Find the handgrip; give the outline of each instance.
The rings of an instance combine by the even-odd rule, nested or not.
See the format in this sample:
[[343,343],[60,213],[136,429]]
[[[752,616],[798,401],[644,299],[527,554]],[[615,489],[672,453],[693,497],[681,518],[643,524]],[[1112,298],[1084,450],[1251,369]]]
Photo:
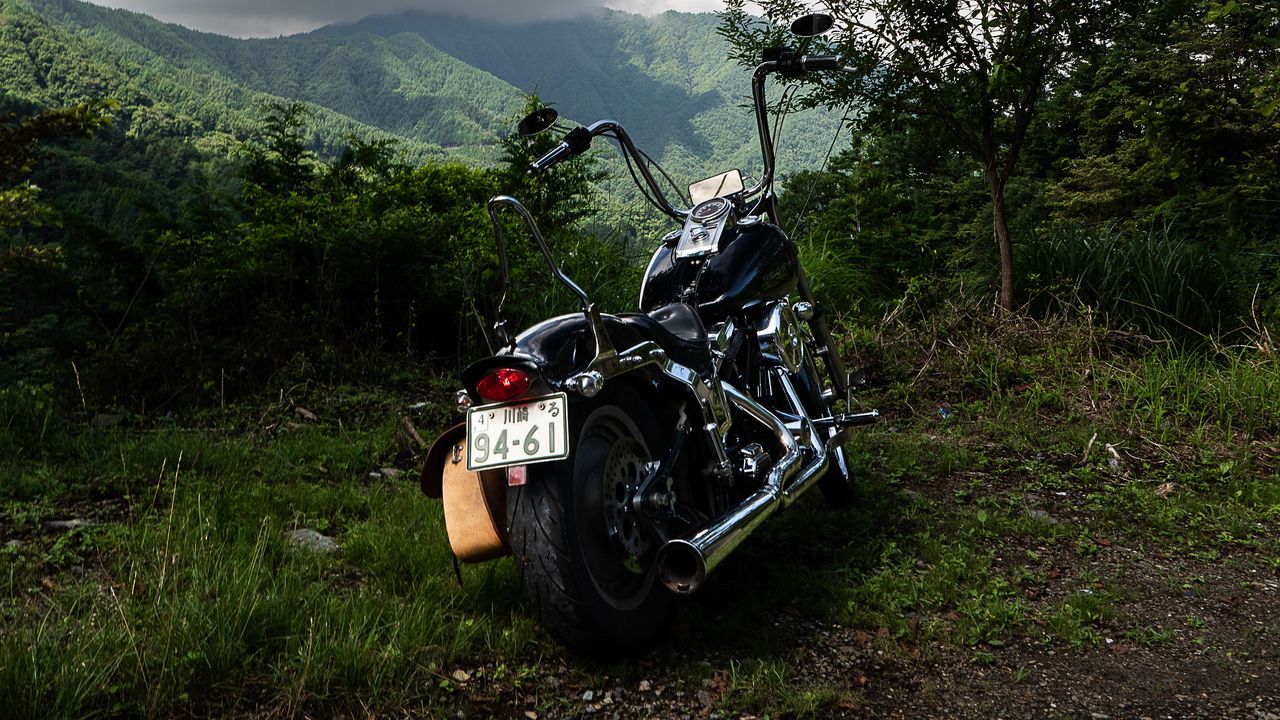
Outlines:
[[536,175],[540,174],[550,167],[572,154],[572,150],[570,146],[567,142],[563,141],[554,148],[530,164],[529,169],[529,175]]
[[838,70],[842,69],[841,61],[838,56],[804,56],[800,58],[799,64],[804,71],[824,70]]
[[534,175],[539,174],[560,161],[572,155],[580,154],[590,148],[593,134],[585,128],[577,127],[567,133],[564,140],[557,146],[530,165],[529,174]]

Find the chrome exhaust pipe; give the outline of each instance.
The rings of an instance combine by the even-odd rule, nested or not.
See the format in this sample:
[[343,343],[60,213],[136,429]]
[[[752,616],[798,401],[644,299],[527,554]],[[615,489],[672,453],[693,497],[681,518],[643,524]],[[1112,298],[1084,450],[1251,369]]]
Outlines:
[[[683,595],[696,591],[721,561],[757,529],[761,523],[803,492],[827,467],[826,455],[820,443],[818,457],[802,470],[799,465],[803,456],[799,445],[789,430],[771,413],[748,396],[726,383],[723,387],[730,402],[745,413],[771,430],[785,449],[785,453],[770,471],[760,489],[731,510],[708,525],[684,537],[667,541],[660,549],[656,560],[661,582],[672,592]],[[783,378],[789,396],[795,399],[789,383]],[[794,483],[790,482],[799,471]]]

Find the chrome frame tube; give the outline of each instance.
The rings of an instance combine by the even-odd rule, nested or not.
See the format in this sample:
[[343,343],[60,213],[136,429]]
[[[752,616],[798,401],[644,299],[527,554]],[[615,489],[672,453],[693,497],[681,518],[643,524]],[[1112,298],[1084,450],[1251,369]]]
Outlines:
[[501,296],[496,312],[501,318],[509,288],[509,270],[502,224],[498,216],[499,209],[503,207],[510,208],[518,213],[535,240],[552,275],[579,298],[584,310],[592,304],[588,294],[567,276],[555,261],[530,212],[514,197],[507,195],[498,195],[488,200],[487,207],[494,228],[502,278]]

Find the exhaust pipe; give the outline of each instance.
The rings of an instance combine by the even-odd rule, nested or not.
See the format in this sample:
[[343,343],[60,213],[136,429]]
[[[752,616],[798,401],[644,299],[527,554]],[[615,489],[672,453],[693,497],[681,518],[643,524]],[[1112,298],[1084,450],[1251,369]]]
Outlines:
[[[765,520],[798,496],[827,468],[827,457],[820,442],[812,446],[820,450],[817,458],[800,472],[794,482],[789,482],[797,473],[802,456],[800,447],[791,433],[776,417],[749,397],[726,383],[724,387],[728,399],[738,408],[771,430],[785,449],[784,455],[770,471],[761,488],[730,511],[708,525],[684,537],[667,541],[660,549],[656,560],[659,570],[659,579],[670,591],[682,595],[692,593],[700,587],[709,573]],[[794,392],[784,376],[782,385],[795,402]],[[811,441],[817,440],[816,434],[811,434]]]

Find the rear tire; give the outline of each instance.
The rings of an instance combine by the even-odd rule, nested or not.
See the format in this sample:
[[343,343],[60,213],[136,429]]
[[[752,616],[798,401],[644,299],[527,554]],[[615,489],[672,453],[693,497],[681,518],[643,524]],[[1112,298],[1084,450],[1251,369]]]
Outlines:
[[644,465],[664,453],[653,412],[631,396],[617,393],[571,407],[572,456],[562,461],[530,466],[527,485],[511,488],[508,505],[510,540],[524,599],[552,636],[578,654],[601,658],[633,654],[646,648],[668,619],[674,598],[658,583],[654,561],[660,543],[628,504],[629,493],[644,476]]

